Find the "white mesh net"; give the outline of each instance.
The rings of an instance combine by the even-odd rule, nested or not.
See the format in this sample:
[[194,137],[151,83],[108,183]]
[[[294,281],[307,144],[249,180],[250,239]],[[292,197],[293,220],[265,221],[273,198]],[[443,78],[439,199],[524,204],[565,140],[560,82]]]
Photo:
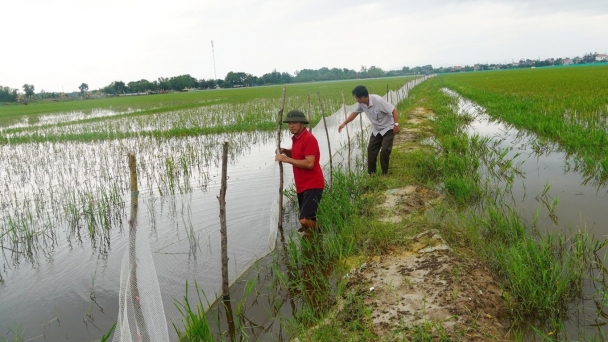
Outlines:
[[132,196],[129,241],[129,245],[124,255],[121,268],[120,282],[119,311],[117,325],[114,335],[114,341],[169,341],[169,336],[164,308],[157,276],[147,236],[143,234],[137,234],[137,218],[138,194],[134,192]]

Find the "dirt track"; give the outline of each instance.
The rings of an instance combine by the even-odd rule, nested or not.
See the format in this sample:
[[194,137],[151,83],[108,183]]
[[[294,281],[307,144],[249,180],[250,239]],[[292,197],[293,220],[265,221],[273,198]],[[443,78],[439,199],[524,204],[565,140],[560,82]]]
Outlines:
[[[496,341],[507,340],[509,322],[501,288],[490,271],[466,255],[473,254],[463,250],[454,251],[434,229],[411,237],[408,242],[386,254],[372,257],[349,273],[348,288],[364,298],[365,303],[372,309],[371,316],[375,332],[385,340],[400,340],[400,333],[420,324],[430,324],[434,327],[441,327],[450,338],[460,341]],[[435,205],[443,199],[441,195],[424,187],[404,184],[402,188],[386,191],[383,202],[378,209],[389,214],[381,220],[396,223]],[[415,148],[419,128],[405,129],[396,136],[394,148],[406,151]],[[416,108],[408,114],[408,126],[424,127],[424,122],[433,114],[424,108]]]

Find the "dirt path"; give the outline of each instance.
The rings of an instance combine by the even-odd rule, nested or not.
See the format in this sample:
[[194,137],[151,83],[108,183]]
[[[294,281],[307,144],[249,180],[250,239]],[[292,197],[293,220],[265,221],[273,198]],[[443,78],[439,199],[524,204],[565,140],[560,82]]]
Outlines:
[[[441,236],[438,231],[430,230],[411,237],[402,247],[396,248],[386,254],[371,257],[360,265],[355,266],[349,274],[348,287],[363,299],[372,310],[371,317],[376,334],[384,340],[399,340],[404,332],[423,326],[434,331],[436,336],[459,341],[505,341],[509,322],[502,291],[493,273],[466,255],[474,255],[466,250],[454,251]],[[387,191],[383,203],[379,205],[379,211],[390,213],[381,220],[399,222],[404,218],[433,206],[443,199],[441,195],[429,189],[414,185],[404,185],[404,187]],[[424,123],[432,113],[422,108],[417,108],[408,114],[408,127],[396,137],[395,148],[405,150],[416,148],[417,135],[425,130]]]

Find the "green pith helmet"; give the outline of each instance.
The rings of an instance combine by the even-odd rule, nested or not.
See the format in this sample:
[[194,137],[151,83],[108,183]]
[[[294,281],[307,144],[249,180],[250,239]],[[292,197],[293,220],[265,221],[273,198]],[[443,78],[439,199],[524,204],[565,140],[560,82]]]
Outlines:
[[308,124],[309,122],[303,112],[298,110],[293,110],[289,112],[288,113],[286,117],[285,117],[283,121],[284,123],[295,122],[301,122],[305,124]]

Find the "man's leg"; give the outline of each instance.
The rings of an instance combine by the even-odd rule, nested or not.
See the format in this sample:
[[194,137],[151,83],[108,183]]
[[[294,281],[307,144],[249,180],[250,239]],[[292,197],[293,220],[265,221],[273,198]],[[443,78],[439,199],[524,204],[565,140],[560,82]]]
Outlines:
[[368,174],[372,174],[376,173],[376,169],[377,159],[378,154],[382,145],[383,138],[379,133],[376,137],[372,134],[370,137],[367,150],[368,154]]
[[382,142],[382,146],[380,154],[380,162],[383,175],[388,173],[390,156],[392,149],[394,137],[394,132],[390,129],[383,137]]
[[322,197],[323,189],[310,189],[298,194],[298,200],[300,207],[300,214],[299,218],[302,225],[302,230],[313,229],[317,227],[316,216],[316,212],[318,208],[318,205]]

